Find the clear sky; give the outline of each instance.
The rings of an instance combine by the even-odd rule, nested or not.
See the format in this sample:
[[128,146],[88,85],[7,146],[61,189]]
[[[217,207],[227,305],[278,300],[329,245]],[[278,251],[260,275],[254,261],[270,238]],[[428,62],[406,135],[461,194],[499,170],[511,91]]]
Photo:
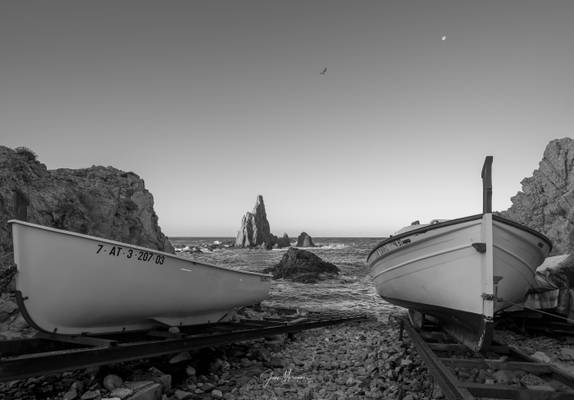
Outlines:
[[480,0],[272,1],[68,1],[0,2],[0,144],[11,147],[28,146],[49,169],[109,165],[139,174],[153,195],[160,225],[166,235],[236,235],[243,213],[252,209],[258,194],[263,195],[272,232],[294,236],[304,230],[312,236],[343,235],[385,236],[416,219],[453,218],[482,212],[481,169],[485,155],[493,155],[494,210],[505,210],[521,187],[520,182],[537,168],[548,141],[572,135],[574,117],[574,1]]

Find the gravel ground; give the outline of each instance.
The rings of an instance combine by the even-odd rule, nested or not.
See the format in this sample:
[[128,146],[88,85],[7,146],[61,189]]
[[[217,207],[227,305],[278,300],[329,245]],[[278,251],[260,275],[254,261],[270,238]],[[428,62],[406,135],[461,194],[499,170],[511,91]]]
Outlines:
[[416,400],[441,398],[440,388],[434,386],[422,362],[406,335],[404,341],[399,341],[397,325],[391,322],[372,319],[310,330],[298,333],[289,338],[285,335],[178,355],[179,359],[155,359],[140,363],[127,363],[96,369],[75,371],[50,377],[32,378],[0,385],[0,398],[19,400],[46,399],[100,399],[111,398],[112,383],[116,378],[118,386],[122,382],[154,379],[160,381],[162,373],[172,376],[164,394],[166,400],[221,399],[307,399],[393,399]]
[[550,363],[573,375],[574,375],[574,337],[550,337],[541,335],[523,334],[508,330],[496,331],[495,339],[508,344],[514,344],[528,354],[541,361]]
[[[265,399],[274,400],[302,399],[306,400],[371,399],[429,400],[444,398],[439,387],[435,384],[406,334],[399,340],[398,324],[384,316],[380,319],[374,318],[300,332],[291,336],[279,335],[273,337],[137,362],[123,363],[105,367],[74,371],[54,376],[32,378],[0,385],[0,399],[21,400],[80,400],[123,399],[130,395],[126,382],[151,381],[161,382],[164,386],[164,400],[224,399],[229,400]],[[505,330],[496,331],[496,338],[510,344],[516,343],[529,354],[535,354],[574,374],[574,352],[571,340],[525,335]],[[510,379],[507,375],[494,373],[483,378],[494,383]],[[512,377],[518,381],[531,377]]]

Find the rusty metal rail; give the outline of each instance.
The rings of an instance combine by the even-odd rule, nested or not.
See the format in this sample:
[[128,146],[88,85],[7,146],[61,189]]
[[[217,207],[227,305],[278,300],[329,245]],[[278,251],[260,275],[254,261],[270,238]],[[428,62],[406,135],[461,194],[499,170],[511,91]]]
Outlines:
[[[574,376],[551,365],[537,361],[515,347],[502,344],[494,344],[481,353],[472,352],[465,346],[456,342],[453,338],[443,332],[435,325],[428,325],[417,331],[405,317],[401,321],[401,336],[403,329],[407,331],[421,357],[425,362],[430,372],[440,386],[447,399],[454,400],[473,400],[478,398],[499,399],[534,400],[574,400]],[[485,375],[485,371],[493,372],[500,371],[511,376],[526,375],[533,375],[545,384],[534,384],[530,385],[511,379],[504,383],[477,379],[477,376]]]
[[515,312],[506,314],[506,323],[512,322],[514,326],[508,326],[512,329],[517,330],[523,333],[528,332],[543,334],[547,336],[558,337],[563,337],[574,336],[574,323],[570,323],[568,319],[559,315],[554,316],[546,315],[542,315],[530,312]]
[[10,381],[40,375],[48,375],[69,370],[133,360],[149,358],[210,346],[222,345],[282,334],[287,334],[315,328],[368,318],[365,314],[333,313],[311,313],[307,316],[300,318],[293,317],[257,320],[242,320],[238,322],[226,322],[179,328],[180,332],[173,334],[163,330],[135,332],[111,335],[85,336],[69,336],[41,334],[29,339],[0,341],[0,382]]

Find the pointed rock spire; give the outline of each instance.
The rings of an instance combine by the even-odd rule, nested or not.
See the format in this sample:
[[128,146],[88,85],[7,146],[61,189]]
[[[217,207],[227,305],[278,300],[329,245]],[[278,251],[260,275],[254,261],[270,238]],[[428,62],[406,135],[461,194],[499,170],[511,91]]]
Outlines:
[[246,212],[242,219],[241,226],[236,238],[235,245],[237,247],[263,247],[269,249],[277,242],[277,238],[271,234],[264,203],[263,196],[258,195],[255,205],[252,212]]

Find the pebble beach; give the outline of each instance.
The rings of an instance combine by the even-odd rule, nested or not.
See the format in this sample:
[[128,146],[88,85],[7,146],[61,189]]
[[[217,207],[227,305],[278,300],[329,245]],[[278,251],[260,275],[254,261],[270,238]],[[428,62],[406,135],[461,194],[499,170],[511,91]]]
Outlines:
[[[222,399],[235,400],[264,399],[425,399],[441,398],[440,388],[436,387],[406,336],[400,341],[398,326],[394,321],[370,319],[300,332],[290,337],[284,335],[164,358],[71,372],[51,377],[32,378],[3,385],[0,392],[1,398],[20,400],[45,399],[103,399],[130,398],[132,382],[155,382],[162,386],[163,400]],[[108,383],[118,381],[117,389]]]

